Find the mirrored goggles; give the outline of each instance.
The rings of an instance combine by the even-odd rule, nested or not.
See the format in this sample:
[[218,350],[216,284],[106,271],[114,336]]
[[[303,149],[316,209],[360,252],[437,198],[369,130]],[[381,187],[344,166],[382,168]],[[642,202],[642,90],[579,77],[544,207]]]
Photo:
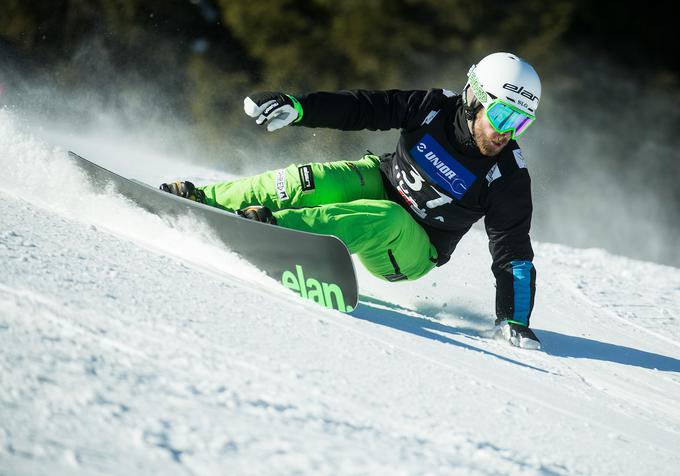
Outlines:
[[521,136],[526,129],[535,121],[535,117],[522,111],[516,107],[496,98],[485,108],[487,118],[496,131],[500,133],[512,132],[511,137],[513,140]]

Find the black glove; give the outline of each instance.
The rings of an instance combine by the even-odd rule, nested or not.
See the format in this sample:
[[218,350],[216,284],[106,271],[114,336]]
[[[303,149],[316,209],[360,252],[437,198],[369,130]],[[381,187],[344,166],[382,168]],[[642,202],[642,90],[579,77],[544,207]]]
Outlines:
[[244,110],[250,117],[257,118],[255,122],[259,125],[267,123],[267,130],[271,132],[290,124],[301,120],[303,115],[302,105],[292,96],[279,92],[259,92],[250,95],[244,99]]
[[274,217],[271,210],[267,207],[256,205],[247,207],[236,212],[238,215],[252,220],[270,224],[276,225],[277,223],[276,217]]
[[196,188],[192,182],[186,181],[175,181],[177,182],[164,183],[159,186],[160,190],[184,198],[202,203],[205,203],[205,193],[201,190]]

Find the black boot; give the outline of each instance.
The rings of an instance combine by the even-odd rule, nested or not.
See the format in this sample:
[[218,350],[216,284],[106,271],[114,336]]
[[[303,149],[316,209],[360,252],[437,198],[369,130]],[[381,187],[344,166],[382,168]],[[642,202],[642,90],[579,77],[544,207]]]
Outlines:
[[237,211],[238,215],[249,219],[265,223],[276,225],[277,223],[276,219],[273,215],[270,209],[264,206],[253,205]]
[[512,321],[497,319],[495,323],[494,338],[506,340],[516,347],[528,349],[533,349],[537,350],[541,348],[541,344],[540,341],[533,331],[527,326],[516,323]]
[[186,181],[178,181],[174,182],[161,184],[159,188],[163,191],[184,198],[202,203],[205,203],[205,193],[201,190],[197,189],[192,182]]

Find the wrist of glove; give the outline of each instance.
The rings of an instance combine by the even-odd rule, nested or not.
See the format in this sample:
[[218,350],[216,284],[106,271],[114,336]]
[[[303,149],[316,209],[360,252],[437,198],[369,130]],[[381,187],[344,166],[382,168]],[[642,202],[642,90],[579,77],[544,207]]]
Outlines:
[[279,92],[259,92],[250,95],[244,99],[244,110],[247,115],[256,119],[258,125],[266,125],[268,131],[274,131],[295,122],[299,122],[303,116],[303,109],[297,99],[292,96]]

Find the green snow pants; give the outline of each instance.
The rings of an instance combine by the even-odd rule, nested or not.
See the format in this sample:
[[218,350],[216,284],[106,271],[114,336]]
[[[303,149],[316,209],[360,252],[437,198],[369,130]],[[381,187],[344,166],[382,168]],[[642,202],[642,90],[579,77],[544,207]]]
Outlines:
[[250,205],[263,205],[271,209],[279,226],[305,231],[336,236],[344,242],[352,254],[356,254],[367,269],[376,276],[390,281],[411,280],[422,277],[435,266],[437,254],[425,231],[403,207],[387,198],[379,167],[380,159],[373,155],[365,155],[361,160],[296,165],[250,177],[199,187],[205,192],[207,204],[225,209],[232,212]]

